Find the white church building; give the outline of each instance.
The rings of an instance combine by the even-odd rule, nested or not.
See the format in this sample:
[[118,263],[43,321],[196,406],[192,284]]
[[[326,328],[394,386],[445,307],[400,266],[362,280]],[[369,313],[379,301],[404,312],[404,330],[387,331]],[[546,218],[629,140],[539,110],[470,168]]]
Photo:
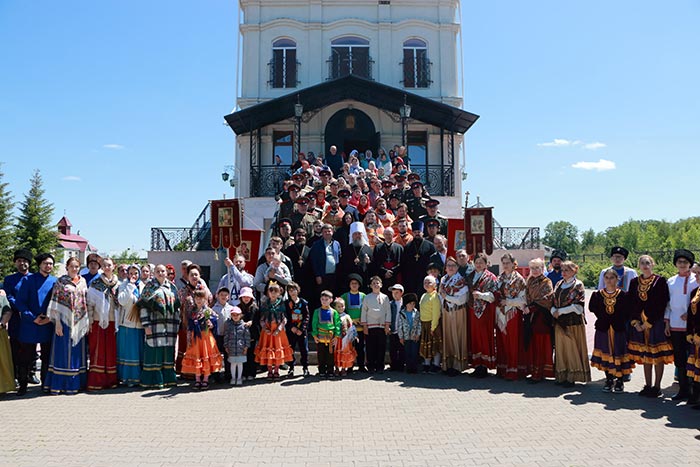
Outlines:
[[[377,151],[381,146],[387,151],[396,144],[407,146],[412,171],[419,173],[429,192],[441,200],[441,212],[448,217],[460,217],[463,197],[464,134],[479,117],[463,110],[462,79],[463,74],[460,0],[239,0],[239,54],[236,110],[224,118],[236,135],[235,161],[238,197],[243,198],[247,216],[271,222],[276,206],[272,198],[279,190],[281,177],[299,152],[327,155],[332,144],[347,155],[352,149]],[[275,162],[276,154],[281,160],[278,166]]]

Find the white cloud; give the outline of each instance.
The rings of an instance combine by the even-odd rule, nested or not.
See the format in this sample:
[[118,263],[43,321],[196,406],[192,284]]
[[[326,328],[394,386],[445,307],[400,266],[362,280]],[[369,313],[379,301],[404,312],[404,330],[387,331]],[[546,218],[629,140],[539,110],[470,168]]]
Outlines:
[[587,161],[581,161],[576,163],[572,165],[572,168],[586,170],[607,171],[616,169],[616,165],[615,162],[603,159],[601,159],[597,162]]
[[73,182],[78,182],[82,181],[81,177],[73,175],[68,175],[70,176],[65,176],[61,179],[64,181]]
[[550,142],[540,143],[536,144],[541,147],[556,147],[569,146],[573,144],[579,142],[574,142],[564,139],[554,139],[554,140]]
[[103,148],[110,149],[119,150],[124,149],[124,146],[119,144],[107,144],[103,145]]
[[607,147],[607,144],[599,142],[595,142],[593,143],[589,143],[584,145],[584,148],[587,149],[591,150],[595,150]]

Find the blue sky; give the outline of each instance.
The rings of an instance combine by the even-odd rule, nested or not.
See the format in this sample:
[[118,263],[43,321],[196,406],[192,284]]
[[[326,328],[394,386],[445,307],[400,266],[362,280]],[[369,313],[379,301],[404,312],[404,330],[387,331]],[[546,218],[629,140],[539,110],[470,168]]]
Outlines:
[[[596,1],[583,2],[462,1],[465,75],[465,108],[482,117],[466,135],[470,198],[495,206],[495,216],[503,226],[544,226],[552,220],[568,220],[583,229],[591,227],[598,231],[631,218],[673,220],[698,214],[692,185],[697,182],[700,124],[700,27],[700,2],[688,0],[669,2]],[[149,248],[151,226],[189,226],[208,200],[232,193],[219,177],[224,165],[232,163],[234,136],[221,120],[235,105],[237,3],[233,0],[185,1],[37,1],[0,0],[0,161],[16,201],[21,201],[33,169],[42,170],[47,195],[55,205],[57,221],[65,211],[75,228],[102,251]]]

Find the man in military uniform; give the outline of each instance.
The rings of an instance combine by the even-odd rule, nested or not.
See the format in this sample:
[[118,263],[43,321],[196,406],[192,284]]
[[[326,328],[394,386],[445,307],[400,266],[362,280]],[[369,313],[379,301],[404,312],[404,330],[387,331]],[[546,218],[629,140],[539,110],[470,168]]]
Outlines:
[[419,181],[414,181],[411,185],[411,192],[405,196],[406,201],[405,202],[408,208],[408,214],[413,219],[418,219],[422,216],[426,215],[427,211],[425,207],[425,202],[429,199],[422,197],[423,184]]
[[382,198],[386,200],[388,205],[389,201],[389,198],[393,191],[394,183],[390,180],[383,180],[381,183],[382,194]]
[[439,229],[439,233],[443,235],[447,235],[448,231],[448,220],[438,212],[438,208],[440,201],[436,199],[430,199],[425,202],[425,208],[427,212],[424,216],[422,216],[418,219],[426,224],[429,220],[434,219],[438,221],[440,225]]
[[350,213],[353,217],[353,221],[359,221],[359,211],[353,206],[349,204],[349,200],[351,196],[351,191],[347,189],[343,189],[338,192],[339,202],[340,209],[346,213]]
[[395,176],[396,184],[396,188],[391,192],[398,194],[400,197],[401,202],[404,202],[408,192],[410,192],[410,187],[406,183],[406,176],[402,174],[398,174]]
[[314,191],[317,192],[318,190],[325,189],[329,186],[331,179],[331,172],[326,166],[319,171],[319,179],[314,184]]
[[286,197],[284,193],[282,194],[279,208],[279,212],[278,219],[289,218],[293,214],[296,200],[298,198],[300,189],[299,185],[295,184],[291,184],[288,188]]
[[308,208],[309,198],[305,197],[300,197],[296,199],[297,211],[290,216],[292,231],[295,231],[301,227],[306,233],[306,237],[310,237],[313,233],[313,223],[316,218],[312,215],[308,213]]
[[426,232],[424,239],[433,243],[434,243],[436,235],[439,235],[439,222],[435,219],[430,219],[424,224]]

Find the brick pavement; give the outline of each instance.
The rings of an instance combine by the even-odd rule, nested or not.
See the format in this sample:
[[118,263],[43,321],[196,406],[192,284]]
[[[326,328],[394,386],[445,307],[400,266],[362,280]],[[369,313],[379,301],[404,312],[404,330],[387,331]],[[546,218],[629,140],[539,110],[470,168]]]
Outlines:
[[[594,370],[594,383],[565,390],[551,383],[506,382],[492,377],[480,381],[464,376],[386,374],[372,379],[353,378],[340,381],[297,378],[270,384],[261,378],[245,387],[214,386],[207,392],[194,392],[185,384],[169,390],[147,391],[120,389],[99,394],[81,394],[74,396],[41,396],[34,387],[25,399],[10,395],[0,396],[2,439],[0,466],[108,465],[142,466],[189,465],[409,466],[474,465],[697,465],[700,460],[700,412],[672,403],[669,399],[649,400],[630,393],[643,385],[641,369],[637,369],[624,394],[602,394],[602,373]],[[673,394],[671,366],[667,368],[663,389],[667,396]]]

